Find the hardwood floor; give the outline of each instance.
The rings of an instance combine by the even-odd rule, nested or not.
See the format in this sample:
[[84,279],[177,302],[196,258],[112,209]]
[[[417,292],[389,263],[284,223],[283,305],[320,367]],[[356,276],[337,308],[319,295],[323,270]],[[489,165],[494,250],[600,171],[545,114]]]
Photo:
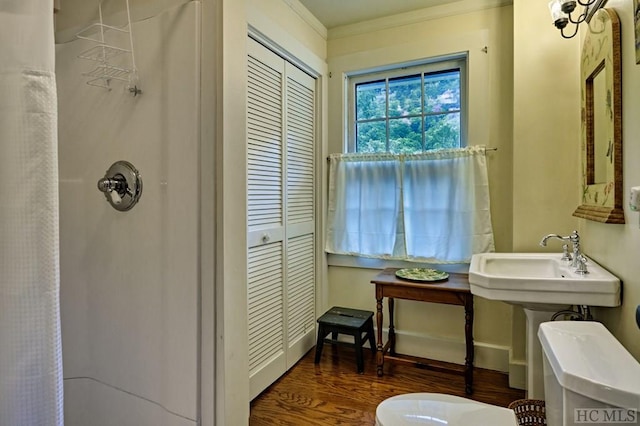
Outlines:
[[[464,376],[455,374],[418,368],[410,364],[390,361],[385,363],[383,378],[376,375],[375,357],[366,349],[364,374],[356,374],[355,352],[350,348],[325,345],[319,365],[314,364],[314,348],[286,374],[255,399],[251,404],[250,426],[273,425],[375,425],[375,411],[378,404],[386,398],[399,394],[415,392],[433,392],[450,394],[464,397]],[[524,391],[509,388],[507,374],[476,368],[474,372],[474,392],[471,399],[505,407],[512,401],[524,397]]]

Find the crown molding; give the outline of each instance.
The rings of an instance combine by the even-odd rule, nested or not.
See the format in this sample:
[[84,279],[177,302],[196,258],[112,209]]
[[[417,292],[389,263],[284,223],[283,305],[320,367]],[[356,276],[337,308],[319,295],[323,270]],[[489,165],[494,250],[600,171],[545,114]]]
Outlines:
[[462,0],[457,2],[441,5],[374,19],[353,24],[335,27],[328,30],[328,40],[338,39],[401,26],[473,12],[481,10],[489,9],[513,4],[513,0]]
[[328,31],[326,27],[304,6],[297,0],[282,0],[286,5],[325,40],[327,40],[328,35]]

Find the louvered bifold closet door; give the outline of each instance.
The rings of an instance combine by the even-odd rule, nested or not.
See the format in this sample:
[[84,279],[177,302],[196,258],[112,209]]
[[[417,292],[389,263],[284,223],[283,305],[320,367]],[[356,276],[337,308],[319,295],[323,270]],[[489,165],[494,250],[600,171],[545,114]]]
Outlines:
[[284,232],[284,118],[284,103],[285,81],[283,60],[253,40],[249,40],[248,48],[247,125],[247,215],[248,235],[248,315],[249,337],[249,369],[251,399],[256,396],[286,371],[286,350],[284,266],[285,247]]
[[252,399],[283,374],[315,344],[315,285],[316,281],[315,254],[315,188],[314,173],[315,107],[315,79],[250,38],[248,44],[248,95],[247,143],[248,285],[250,393]]
[[315,151],[315,80],[294,66],[287,63],[286,70],[286,178],[286,233],[287,335],[288,342],[287,357],[287,368],[292,367],[315,343],[315,250],[315,183],[314,179]]

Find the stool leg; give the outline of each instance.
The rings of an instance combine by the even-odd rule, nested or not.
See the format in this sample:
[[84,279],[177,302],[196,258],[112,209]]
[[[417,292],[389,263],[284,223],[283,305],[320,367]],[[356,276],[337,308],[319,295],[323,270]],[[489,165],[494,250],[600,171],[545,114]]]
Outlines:
[[318,364],[320,360],[324,342],[324,339],[326,335],[325,329],[324,325],[320,324],[319,326],[317,340],[315,356],[314,364]]
[[361,375],[364,371],[363,362],[362,343],[363,345],[362,339],[362,335],[361,337],[362,331],[358,330],[356,334],[354,335],[355,341],[356,358],[357,366],[357,372]]
[[368,321],[367,327],[367,331],[370,347],[373,355],[377,354],[376,353],[376,344],[374,336],[373,321],[371,318]]

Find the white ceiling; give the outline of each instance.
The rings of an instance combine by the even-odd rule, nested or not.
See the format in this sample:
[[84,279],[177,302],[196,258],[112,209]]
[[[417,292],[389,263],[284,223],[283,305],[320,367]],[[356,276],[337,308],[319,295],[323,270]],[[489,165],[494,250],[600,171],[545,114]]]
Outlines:
[[338,26],[346,25],[377,18],[449,3],[454,3],[461,0],[298,0],[328,29]]

